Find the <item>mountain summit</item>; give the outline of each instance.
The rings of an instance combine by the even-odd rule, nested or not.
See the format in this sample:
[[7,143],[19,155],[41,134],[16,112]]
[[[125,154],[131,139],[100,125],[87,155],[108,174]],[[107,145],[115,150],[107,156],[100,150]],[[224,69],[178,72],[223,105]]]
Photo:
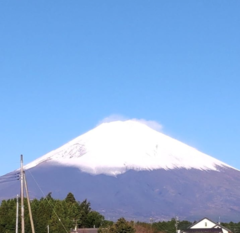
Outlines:
[[150,128],[144,124],[133,120],[119,121],[108,123],[104,123],[90,131],[78,137],[57,149],[45,155],[25,166],[26,170],[43,163],[53,162],[68,166],[73,166],[78,168],[82,171],[93,174],[97,174],[118,175],[132,169],[137,171],[144,170],[166,169],[164,170],[180,168],[207,170],[218,170],[218,167],[229,167],[228,165],[193,148],[183,143],[161,133]]
[[[154,130],[138,121],[122,121],[101,124],[92,130],[78,137],[55,150],[50,152],[25,166],[29,190],[31,198],[40,198],[51,192],[54,197],[64,199],[69,191],[74,194],[77,200],[81,201],[87,198],[92,203],[92,208],[100,212],[107,218],[113,220],[123,216],[133,220],[148,221],[150,217],[156,220],[165,220],[177,216],[181,219],[195,220],[207,216],[216,220],[220,217],[224,221],[239,221],[240,209],[240,171],[183,143]],[[19,189],[19,181],[0,184],[0,200],[15,197]]]

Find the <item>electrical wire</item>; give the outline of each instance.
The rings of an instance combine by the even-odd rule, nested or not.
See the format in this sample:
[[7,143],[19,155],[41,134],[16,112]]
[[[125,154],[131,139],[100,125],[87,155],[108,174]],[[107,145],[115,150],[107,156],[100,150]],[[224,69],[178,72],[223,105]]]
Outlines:
[[0,183],[5,183],[19,180],[20,179],[19,174],[20,173],[14,173],[10,174],[7,174],[3,176],[0,177]]
[[19,173],[15,173],[13,174],[7,174],[0,177],[0,180],[3,179],[14,177],[19,177],[20,174]]
[[[54,213],[57,217],[59,221],[63,227],[66,232],[67,233],[68,233],[67,229],[66,228],[59,217],[54,209],[54,206],[50,203],[48,199],[46,199],[48,204],[53,208],[53,211]],[[32,177],[34,181],[38,187],[41,192],[42,192],[43,196],[46,196],[41,188],[34,177],[33,177],[32,173],[28,170],[27,171]]]
[[9,180],[4,180],[0,181],[0,183],[6,183],[16,181],[20,180],[18,179],[13,179]]

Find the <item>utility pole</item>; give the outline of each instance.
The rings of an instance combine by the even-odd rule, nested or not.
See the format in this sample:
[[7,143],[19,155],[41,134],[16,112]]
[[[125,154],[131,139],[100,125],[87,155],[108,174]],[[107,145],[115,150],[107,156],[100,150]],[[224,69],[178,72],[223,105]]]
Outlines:
[[151,229],[152,229],[153,219],[154,218],[150,218],[149,220],[151,225]]
[[176,233],[178,232],[178,225],[179,221],[177,216],[176,215],[175,221]]
[[19,211],[19,207],[18,196],[17,194],[16,203],[17,201],[16,206],[16,227],[15,232],[18,233],[18,219]]
[[31,209],[29,195],[27,185],[24,169],[23,171],[23,155],[21,155],[21,161],[20,159],[21,166],[20,171],[21,189],[21,233],[25,233],[24,213],[24,188],[25,186],[25,191],[27,196],[27,200],[29,213],[31,225],[32,231],[32,233],[36,233],[35,232],[33,221]]
[[21,165],[20,172],[21,190],[21,233],[25,233],[24,217],[24,191],[23,184],[24,186],[23,181],[24,183],[23,179],[24,181],[23,166],[23,155],[21,155],[21,159],[20,161]]
[[23,172],[24,178],[24,184],[26,193],[28,206],[30,221],[31,225],[32,233],[35,233],[35,230],[33,220],[31,208],[29,196],[28,189],[27,185],[25,172]]

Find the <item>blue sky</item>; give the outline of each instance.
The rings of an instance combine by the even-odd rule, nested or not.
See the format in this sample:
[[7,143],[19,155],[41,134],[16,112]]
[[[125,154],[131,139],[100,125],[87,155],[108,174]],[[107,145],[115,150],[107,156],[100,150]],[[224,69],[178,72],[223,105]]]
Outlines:
[[25,164],[58,147],[77,136],[93,128],[106,117],[116,115],[120,117],[142,119],[155,121],[162,125],[162,132],[192,146],[214,157],[240,169],[240,123],[239,125],[240,113],[239,107],[240,91],[240,1],[230,1],[202,0],[198,1],[124,0],[109,0],[29,1],[0,1],[0,141],[1,153],[0,176],[19,167],[20,154],[24,154]]

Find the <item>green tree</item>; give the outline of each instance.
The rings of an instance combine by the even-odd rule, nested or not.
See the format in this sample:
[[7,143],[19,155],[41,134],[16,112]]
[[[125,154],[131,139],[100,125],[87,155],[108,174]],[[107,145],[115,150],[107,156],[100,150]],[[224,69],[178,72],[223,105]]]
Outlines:
[[124,219],[125,218],[119,218],[117,222],[110,227],[109,232],[110,233],[134,233],[135,231],[133,222],[129,222]]
[[57,233],[66,233],[67,230],[67,232],[70,230],[72,223],[66,214],[66,210],[64,205],[62,201],[58,200],[57,200],[54,207],[52,216],[50,222],[51,232]]
[[193,223],[185,220],[184,221],[180,221],[178,225],[178,230],[185,230],[189,228],[192,224]]
[[73,194],[71,192],[69,193],[68,194],[65,199],[66,202],[69,203],[76,203],[76,200]]
[[0,211],[0,222],[1,230],[4,229],[3,232],[12,232],[15,230],[16,208],[16,199],[10,199],[12,200],[2,201]]
[[86,201],[88,200],[86,198],[84,201],[80,203],[79,201],[79,205],[80,213],[78,223],[79,223],[79,227],[86,227],[88,224],[88,218],[87,220],[88,215],[90,212],[91,211],[90,202]]
[[50,200],[54,199],[52,197],[52,192],[49,192],[46,196],[45,198],[49,200]]
[[105,219],[104,220],[104,216],[103,216],[99,213],[95,211],[90,211],[92,212],[89,212],[87,216],[86,227],[90,227],[88,228],[94,227],[98,228],[103,224]]

